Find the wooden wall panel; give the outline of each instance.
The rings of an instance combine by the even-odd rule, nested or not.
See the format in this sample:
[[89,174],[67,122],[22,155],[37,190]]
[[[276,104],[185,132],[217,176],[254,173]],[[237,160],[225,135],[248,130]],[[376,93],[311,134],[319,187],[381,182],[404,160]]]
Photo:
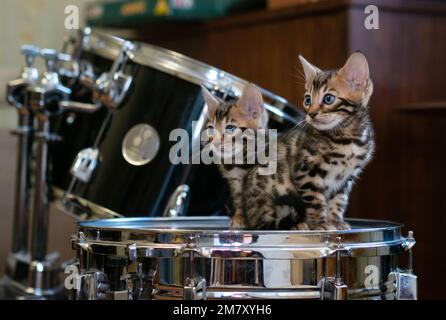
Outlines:
[[[420,293],[423,298],[445,298],[442,288],[446,281],[437,276],[446,269],[446,257],[441,253],[446,245],[446,239],[442,235],[446,227],[446,204],[445,189],[442,182],[446,177],[446,143],[445,139],[446,112],[436,111],[402,112],[411,104],[422,104],[427,101],[446,100],[446,92],[442,86],[446,69],[446,44],[442,39],[446,33],[446,14],[439,12],[432,14],[404,10],[396,11],[383,8],[380,12],[380,30],[369,31],[364,28],[350,28],[349,51],[360,50],[368,57],[375,86],[375,91],[371,104],[371,112],[377,135],[377,150],[375,158],[354,190],[349,214],[361,217],[391,219],[403,222],[409,229],[414,231],[417,244],[414,249],[415,257],[415,269],[420,277]],[[350,26],[362,25],[364,14],[358,7],[350,11]]]
[[[319,3],[273,11],[258,12],[211,22],[178,24],[156,24],[140,28],[135,39],[150,42],[180,52],[249,80],[289,100],[297,105],[301,104],[303,88],[297,56],[300,52],[310,61],[322,68],[333,68],[341,66],[350,52],[361,50],[368,58],[376,92],[371,101],[371,115],[376,129],[377,149],[375,158],[353,190],[348,216],[394,220],[405,223],[408,229],[414,230],[417,243],[415,250],[415,270],[419,276],[420,298],[446,298],[443,288],[446,282],[440,275],[446,268],[446,259],[443,255],[446,239],[443,235],[446,225],[446,196],[442,182],[446,177],[446,151],[445,144],[446,112],[436,111],[402,112],[410,104],[421,103],[421,110],[425,101],[446,100],[446,91],[443,84],[446,71],[446,43],[443,38],[446,33],[446,5],[437,1],[395,0],[327,0]],[[377,4],[380,11],[380,30],[366,30],[364,26],[364,7],[369,4]]]
[[[310,61],[322,67],[341,66],[346,58],[347,36],[345,32],[346,13],[339,10],[315,16],[304,16],[300,19],[279,19],[263,23],[257,23],[250,25],[216,27],[210,30],[206,29],[206,25],[191,25],[192,31],[186,32],[177,38],[172,36],[174,26],[167,27],[166,33],[163,32],[164,26],[159,26],[156,32],[138,34],[136,39],[156,44],[187,55],[245,79],[286,98],[297,105],[301,105],[303,93],[303,79],[300,75],[301,67],[298,58],[299,53],[305,56]],[[187,28],[188,26],[179,24],[176,28]],[[314,42],[314,38],[321,41]]]

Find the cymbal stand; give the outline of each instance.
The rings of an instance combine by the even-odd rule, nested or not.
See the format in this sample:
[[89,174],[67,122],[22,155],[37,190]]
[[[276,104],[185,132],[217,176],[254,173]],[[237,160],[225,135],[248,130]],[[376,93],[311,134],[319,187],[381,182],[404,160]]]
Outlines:
[[[48,183],[49,143],[60,139],[52,131],[52,117],[59,112],[59,101],[68,99],[72,91],[60,83],[58,72],[58,62],[63,61],[68,61],[70,56],[58,53],[51,49],[41,49],[31,46],[23,46],[22,51],[26,58],[27,65],[24,69],[21,78],[8,83],[8,101],[19,110],[19,126],[18,161],[14,218],[13,249],[7,260],[6,275],[2,281],[11,297],[25,299],[55,298],[64,296],[64,291],[60,278],[60,274],[63,268],[59,261],[58,253],[47,254],[48,227],[49,221],[49,187]],[[34,57],[44,57],[47,70],[41,76],[33,64]],[[33,185],[30,171],[33,143],[36,147],[36,156]],[[30,216],[32,221],[31,232],[29,226]]]

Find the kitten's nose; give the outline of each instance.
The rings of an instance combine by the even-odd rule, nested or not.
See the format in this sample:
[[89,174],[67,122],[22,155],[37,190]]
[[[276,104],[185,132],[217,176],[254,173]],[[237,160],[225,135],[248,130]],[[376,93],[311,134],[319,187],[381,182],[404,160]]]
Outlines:
[[308,112],[308,115],[312,118],[316,117],[316,116],[318,113],[318,111],[312,111]]

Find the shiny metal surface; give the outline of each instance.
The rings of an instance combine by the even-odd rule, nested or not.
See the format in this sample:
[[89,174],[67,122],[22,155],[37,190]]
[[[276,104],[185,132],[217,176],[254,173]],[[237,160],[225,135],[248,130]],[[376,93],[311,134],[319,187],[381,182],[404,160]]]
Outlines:
[[18,136],[17,147],[17,163],[14,202],[13,241],[12,253],[26,252],[28,248],[28,232],[30,220],[30,208],[31,186],[31,159],[34,130],[34,117],[32,113],[28,108],[18,110],[18,129],[14,133]]
[[[58,261],[58,254],[47,254],[49,199],[48,174],[49,142],[57,140],[57,136],[51,130],[52,124],[49,118],[58,113],[57,101],[67,97],[72,91],[61,84],[58,72],[58,61],[67,60],[67,56],[50,49],[40,49],[36,47],[24,45],[21,51],[25,55],[26,65],[22,72],[22,78],[8,83],[8,101],[19,111],[19,145],[14,227],[13,251],[8,257],[4,281],[12,290],[23,293],[23,297],[38,297],[59,295],[61,291],[60,280],[60,265]],[[34,59],[39,56],[45,59],[46,71],[40,74],[38,69],[33,66]],[[33,198],[31,209],[30,201],[31,193]],[[29,229],[29,219],[33,223]],[[31,230],[31,237],[27,236]],[[36,152],[34,157],[33,146]]]
[[343,231],[278,231],[228,230],[228,219],[224,217],[183,217],[179,218],[128,218],[80,222],[72,243],[77,252],[82,273],[92,269],[102,270],[101,257],[112,255],[126,257],[128,265],[125,272],[129,280],[137,265],[145,265],[147,269],[153,270],[153,284],[152,299],[181,299],[192,296],[199,297],[198,290],[191,279],[204,279],[206,286],[206,299],[233,298],[342,299],[394,299],[398,297],[396,280],[389,275],[399,269],[399,258],[405,250],[405,238],[401,236],[401,224],[384,221],[349,219],[353,230]]
[[[337,247],[337,236],[342,236],[345,255],[353,256],[367,254],[371,252],[376,255],[383,255],[403,250],[402,245],[404,241],[400,233],[401,225],[378,220],[372,226],[368,220],[350,219],[352,230],[344,231],[327,231],[323,232],[315,231],[253,231],[249,230],[234,231],[228,230],[228,219],[224,217],[183,217],[179,218],[129,218],[79,222],[79,230],[83,235],[82,240],[88,240],[99,245],[103,240],[107,241],[111,236],[115,240],[122,241],[119,245],[129,244],[136,240],[157,241],[153,245],[149,242],[139,244],[138,248],[155,248],[146,254],[152,254],[157,251],[156,247],[160,242],[170,246],[161,249],[165,252],[171,247],[174,255],[179,250],[192,249],[207,257],[231,256],[235,257],[248,256],[255,258],[305,258],[324,257],[336,251]],[[101,238],[102,232],[106,233],[106,239]],[[233,246],[237,250],[228,250]],[[90,239],[90,234],[95,236]]]
[[183,184],[178,187],[173,193],[170,198],[163,213],[163,217],[176,217],[185,215],[185,213],[189,196],[190,190],[189,186],[187,184]]
[[33,260],[29,254],[19,253],[9,254],[7,259],[5,276],[3,280],[6,281],[7,285],[17,289],[27,295],[42,297],[61,295],[64,290],[63,286],[61,284],[59,257],[57,253],[51,253],[41,260]]
[[50,122],[47,120],[39,120],[36,134],[40,134],[40,138],[37,141],[37,145],[36,168],[34,174],[34,190],[32,223],[31,256],[33,260],[41,261],[45,259],[47,252],[49,216],[49,204],[47,174],[48,176],[49,142],[47,137],[50,133]]
[[417,300],[417,275],[413,274],[411,270],[407,271],[401,270],[397,270],[390,273],[389,276],[389,284],[395,288],[395,298],[398,300]]
[[12,133],[18,135],[17,148],[17,158],[16,181],[14,199],[14,214],[12,248],[12,253],[22,253],[28,251],[28,229],[30,218],[31,170],[32,148],[34,137],[34,115],[26,95],[28,86],[34,85],[39,79],[39,71],[34,65],[34,59],[40,55],[40,48],[30,45],[22,45],[21,52],[25,58],[26,65],[22,70],[21,78],[7,82],[7,100],[9,104],[17,109],[18,115],[18,122],[17,129]]
[[70,170],[70,172],[74,178],[78,179],[84,182],[89,182],[99,161],[99,150],[94,148],[87,148],[80,151],[76,157]]

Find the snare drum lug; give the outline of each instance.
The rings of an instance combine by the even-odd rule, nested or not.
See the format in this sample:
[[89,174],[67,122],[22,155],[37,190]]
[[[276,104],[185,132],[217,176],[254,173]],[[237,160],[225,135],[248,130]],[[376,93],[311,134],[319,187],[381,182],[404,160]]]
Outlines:
[[78,279],[79,281],[75,289],[73,289],[75,293],[75,300],[101,300],[106,298],[109,287],[107,283],[107,277],[104,273],[97,271],[92,271],[81,275]]
[[206,300],[206,281],[204,278],[200,277],[197,277],[193,278],[187,278],[185,279],[185,283],[183,289],[183,300]]
[[322,293],[321,298],[324,300],[347,300],[348,298],[348,287],[341,279],[333,278],[327,278],[321,283],[322,289]]
[[136,244],[131,244],[127,246],[127,255],[129,260],[131,261],[135,261],[137,257],[137,249]]
[[90,245],[86,240],[85,236],[83,232],[79,232],[78,235],[77,239],[75,239],[76,243],[75,245],[83,250],[87,252],[89,252],[91,247],[90,246]]
[[389,273],[388,278],[388,283],[392,286],[391,290],[395,292],[394,296],[396,300],[417,300],[417,276],[410,271],[401,270],[397,269],[396,271]]

